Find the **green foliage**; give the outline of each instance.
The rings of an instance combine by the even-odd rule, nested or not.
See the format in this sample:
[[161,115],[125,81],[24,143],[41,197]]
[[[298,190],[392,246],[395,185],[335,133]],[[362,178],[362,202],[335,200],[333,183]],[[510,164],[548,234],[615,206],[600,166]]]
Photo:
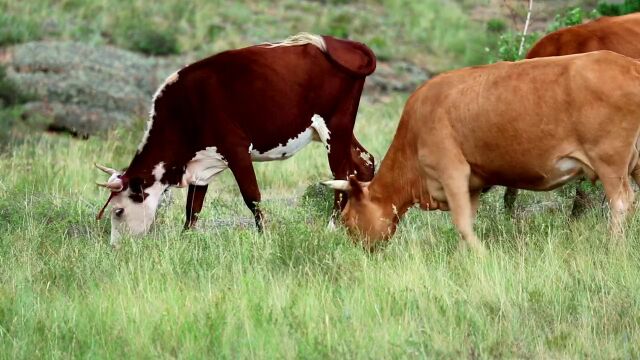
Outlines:
[[618,16],[640,11],[640,0],[626,0],[622,3],[618,3],[600,2],[597,6],[597,11],[601,14],[605,16]]
[[118,20],[115,25],[117,29],[116,35],[118,44],[130,50],[149,55],[170,55],[179,53],[178,40],[175,33],[175,29],[165,28],[148,20],[143,14],[139,14],[133,13]]
[[0,11],[0,47],[32,40],[37,40],[42,36],[41,31],[37,23],[28,20],[21,17],[19,17]]
[[531,33],[526,35],[522,53],[519,53],[520,46],[522,39],[522,33],[507,32],[500,35],[498,39],[496,53],[492,55],[491,62],[502,61],[514,61],[522,59],[526,56],[527,50],[537,41],[540,36],[540,33]]
[[487,30],[491,32],[500,33],[504,32],[507,28],[507,26],[504,20],[499,18],[493,18],[488,21],[486,25]]
[[6,69],[0,63],[0,108],[6,106],[10,106],[26,102],[31,98],[28,95],[19,90],[16,84],[6,76]]
[[569,9],[562,13],[555,16],[554,21],[550,24],[548,28],[548,32],[552,32],[565,27],[577,25],[582,23],[586,15],[583,9],[579,7],[575,7]]

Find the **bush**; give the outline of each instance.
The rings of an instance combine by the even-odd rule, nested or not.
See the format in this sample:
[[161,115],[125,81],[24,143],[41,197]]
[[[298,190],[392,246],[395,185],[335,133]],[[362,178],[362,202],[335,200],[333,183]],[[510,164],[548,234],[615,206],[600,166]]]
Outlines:
[[152,22],[143,14],[136,11],[116,19],[114,26],[117,29],[115,35],[117,45],[119,45],[130,50],[149,55],[159,56],[176,54],[180,51],[176,34],[176,29],[168,29],[160,26]]
[[15,83],[6,77],[6,69],[0,65],[0,108],[7,106],[11,106],[22,103],[27,102],[30,98],[28,95],[20,91]]
[[582,24],[583,20],[586,16],[585,12],[579,7],[569,9],[563,13],[556,15],[553,22],[548,26],[548,32],[552,32],[562,28],[577,25]]
[[526,35],[523,50],[521,54],[518,53],[522,39],[522,33],[517,33],[509,32],[500,35],[497,46],[497,53],[493,55],[491,62],[502,61],[514,61],[523,59],[526,55],[527,51],[537,40],[540,36],[539,32]]
[[597,7],[597,11],[602,15],[607,16],[618,16],[640,11],[640,0],[625,0],[623,4],[619,4],[604,2],[600,2]]
[[24,42],[31,40],[38,40],[41,36],[41,30],[37,24],[20,19],[4,13],[0,13],[0,46],[4,46]]
[[506,29],[506,23],[501,19],[495,18],[489,20],[486,25],[487,30],[491,32],[497,33],[501,33],[505,31]]

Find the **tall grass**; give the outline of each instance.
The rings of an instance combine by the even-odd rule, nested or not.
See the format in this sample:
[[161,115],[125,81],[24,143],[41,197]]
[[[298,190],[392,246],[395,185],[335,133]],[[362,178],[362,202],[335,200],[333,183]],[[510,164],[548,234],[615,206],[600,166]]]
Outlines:
[[[35,135],[0,158],[0,356],[4,358],[69,357],[106,358],[156,358],[160,357],[285,358],[497,357],[512,358],[637,358],[640,354],[640,247],[638,218],[631,219],[625,240],[610,239],[604,214],[595,211],[576,221],[569,221],[567,208],[544,208],[545,201],[563,204],[554,194],[527,194],[525,210],[514,221],[502,215],[498,192],[485,195],[476,228],[490,251],[485,259],[457,250],[457,236],[446,213],[411,211],[401,225],[397,236],[382,250],[371,255],[352,243],[343,231],[327,231],[326,220],[307,208],[281,199],[299,195],[307,185],[330,176],[324,150],[316,143],[288,161],[255,165],[265,199],[268,223],[265,235],[258,235],[251,226],[213,222],[249,217],[229,173],[222,174],[211,186],[199,231],[181,232],[185,191],[175,191],[174,201],[161,208],[154,231],[142,239],[126,239],[118,252],[108,246],[108,222],[96,222],[93,218],[107,196],[92,184],[103,176],[91,166],[95,160],[119,167],[128,165],[142,130],[83,141],[63,136]],[[388,105],[364,105],[358,120],[357,136],[380,160],[391,139],[404,98],[397,98]]]

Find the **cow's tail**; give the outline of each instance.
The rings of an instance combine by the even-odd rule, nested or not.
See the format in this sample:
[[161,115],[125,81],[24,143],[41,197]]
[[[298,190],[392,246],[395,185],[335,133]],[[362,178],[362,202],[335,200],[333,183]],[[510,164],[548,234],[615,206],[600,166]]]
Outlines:
[[323,36],[306,33],[299,33],[288,38],[281,42],[273,44],[264,44],[269,47],[299,46],[310,44],[315,46],[328,56],[331,61],[343,70],[351,74],[361,77],[367,76],[374,72],[376,67],[376,57],[372,50],[362,43],[339,39],[329,36]]

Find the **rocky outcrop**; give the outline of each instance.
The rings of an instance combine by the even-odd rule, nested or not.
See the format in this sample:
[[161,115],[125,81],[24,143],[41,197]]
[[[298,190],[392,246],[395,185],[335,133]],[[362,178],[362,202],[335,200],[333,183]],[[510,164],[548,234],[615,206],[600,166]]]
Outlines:
[[32,42],[5,49],[0,55],[0,63],[6,68],[7,78],[15,83],[21,91],[30,95],[33,100],[25,105],[26,116],[40,116],[48,120],[52,129],[65,130],[80,135],[90,135],[113,127],[130,125],[135,120],[146,116],[152,94],[165,77],[187,62],[183,59],[163,59],[151,58],[108,46],[95,46],[72,42]]

